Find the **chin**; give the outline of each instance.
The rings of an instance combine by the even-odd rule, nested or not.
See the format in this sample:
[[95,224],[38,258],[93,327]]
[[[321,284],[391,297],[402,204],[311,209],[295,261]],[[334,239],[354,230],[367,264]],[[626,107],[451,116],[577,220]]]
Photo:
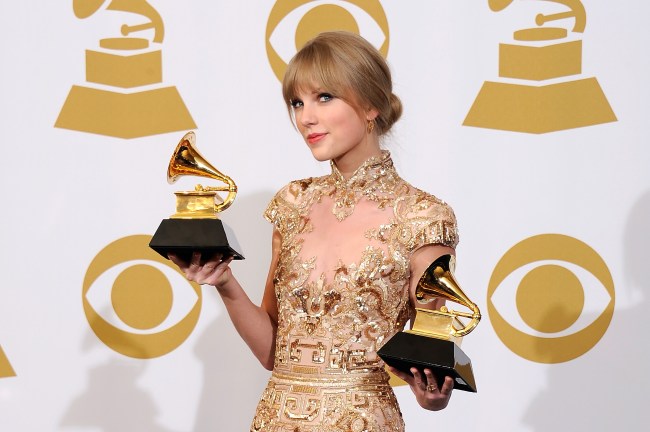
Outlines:
[[327,154],[323,153],[325,152],[320,152],[316,150],[312,150],[312,155],[317,161],[322,162],[332,160],[331,155]]

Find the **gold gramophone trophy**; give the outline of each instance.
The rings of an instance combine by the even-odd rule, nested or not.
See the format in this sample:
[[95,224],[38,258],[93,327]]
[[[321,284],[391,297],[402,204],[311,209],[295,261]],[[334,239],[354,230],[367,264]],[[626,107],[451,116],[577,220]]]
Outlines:
[[[450,310],[445,306],[435,310],[416,308],[416,315],[411,329],[395,334],[377,353],[387,364],[410,374],[410,367],[421,369],[430,368],[438,381],[438,386],[442,385],[445,376],[451,376],[454,380],[454,389],[472,392],[477,391],[470,359],[460,348],[462,337],[471,332],[479,323],[481,316],[478,306],[467,297],[454,278],[455,258],[451,255],[443,255],[432,263],[422,275],[416,289],[416,300],[425,304],[440,298],[468,307],[472,312],[461,312]],[[471,319],[465,325],[458,317]]]
[[[189,262],[192,252],[201,252],[203,259],[217,253],[221,253],[225,256],[233,256],[235,260],[245,258],[230,245],[222,223],[217,214],[229,207],[233,202],[237,192],[237,187],[233,180],[220,172],[204,159],[195,147],[195,132],[187,132],[178,144],[172,156],[168,167],[167,176],[168,183],[172,184],[182,175],[194,175],[223,181],[228,186],[214,187],[197,185],[194,191],[184,191],[176,192],[176,213],[161,222],[149,245],[154,250],[166,258],[168,253],[173,252]],[[228,192],[224,201],[217,192]]]

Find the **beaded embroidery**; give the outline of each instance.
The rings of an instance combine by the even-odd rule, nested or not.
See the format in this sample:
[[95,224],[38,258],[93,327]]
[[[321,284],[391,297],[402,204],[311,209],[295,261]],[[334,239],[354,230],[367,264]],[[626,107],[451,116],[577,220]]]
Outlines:
[[[455,248],[458,238],[454,214],[450,207],[435,197],[413,187],[398,176],[388,152],[384,150],[380,156],[369,158],[347,181],[332,162],[331,175],[291,182],[275,195],[264,215],[282,235],[282,245],[274,280],[278,306],[278,323],[274,371],[258,407],[251,431],[280,432],[380,432],[402,432],[404,427],[396,400],[376,351],[394,334],[402,329],[412,312],[408,294],[409,260],[415,249],[428,244],[443,244]],[[347,258],[332,256],[332,251],[318,248],[322,239],[314,235],[326,222],[328,212],[315,212],[315,207],[331,204],[330,218],[335,216],[340,230],[353,229],[340,237],[353,239],[351,244],[360,246],[358,251],[345,246],[340,253]],[[318,256],[302,256],[305,250],[320,251]],[[331,263],[331,268],[323,267],[324,262]]]

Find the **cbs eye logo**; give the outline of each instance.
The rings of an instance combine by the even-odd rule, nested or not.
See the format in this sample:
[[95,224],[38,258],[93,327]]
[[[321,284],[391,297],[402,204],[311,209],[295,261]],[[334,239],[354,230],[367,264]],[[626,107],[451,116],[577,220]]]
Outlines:
[[267,55],[271,66],[278,80],[282,81],[288,62],[303,44],[323,31],[343,30],[359,34],[379,49],[383,56],[387,56],[389,41],[388,22],[383,8],[378,0],[323,1],[316,0],[277,0],[268,17],[265,39]]
[[181,273],[166,260],[148,247],[151,235],[135,235],[120,239],[106,246],[91,262],[84,278],[82,296],[84,312],[92,330],[102,342],[112,349],[126,356],[143,359],[155,358],[166,354],[180,346],[192,332],[198,320],[202,304],[201,288],[198,284],[188,282]]
[[588,245],[572,237],[556,234],[543,234],[526,239],[512,247],[501,259],[494,270],[488,285],[487,303],[490,320],[499,338],[514,353],[526,359],[540,363],[559,363],[572,360],[588,352],[606,332],[614,313],[615,293],[612,277],[603,259]]

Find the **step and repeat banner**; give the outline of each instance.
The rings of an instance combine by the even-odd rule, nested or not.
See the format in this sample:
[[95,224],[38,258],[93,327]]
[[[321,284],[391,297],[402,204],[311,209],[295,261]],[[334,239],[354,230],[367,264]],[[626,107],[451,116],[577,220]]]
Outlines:
[[482,323],[463,341],[463,350],[472,358],[479,393],[455,392],[447,409],[436,413],[421,410],[407,387],[395,386],[408,430],[543,431],[593,431],[638,430],[650,423],[645,390],[649,386],[650,338],[645,334],[650,276],[647,260],[650,235],[650,61],[647,54],[649,5],[644,1],[548,0],[266,0],[262,1],[70,0],[3,2],[0,8],[2,68],[0,84],[0,130],[3,136],[0,301],[0,431],[246,431],[269,372],[260,367],[233,328],[215,289],[188,283],[171,264],[147,246],[158,225],[175,211],[175,192],[193,190],[196,184],[223,186],[218,180],[184,176],[172,185],[167,183],[167,167],[174,148],[186,132],[195,131],[197,151],[238,185],[238,196],[221,217],[247,257],[231,266],[254,302],[260,302],[270,258],[271,226],[260,216],[274,193],[290,180],[329,173],[329,165],[315,162],[290,121],[281,97],[280,79],[296,48],[319,32],[337,28],[362,34],[385,55],[394,73],[395,91],[405,103],[404,116],[384,143],[403,178],[452,204],[460,223],[457,280],[483,313]]

